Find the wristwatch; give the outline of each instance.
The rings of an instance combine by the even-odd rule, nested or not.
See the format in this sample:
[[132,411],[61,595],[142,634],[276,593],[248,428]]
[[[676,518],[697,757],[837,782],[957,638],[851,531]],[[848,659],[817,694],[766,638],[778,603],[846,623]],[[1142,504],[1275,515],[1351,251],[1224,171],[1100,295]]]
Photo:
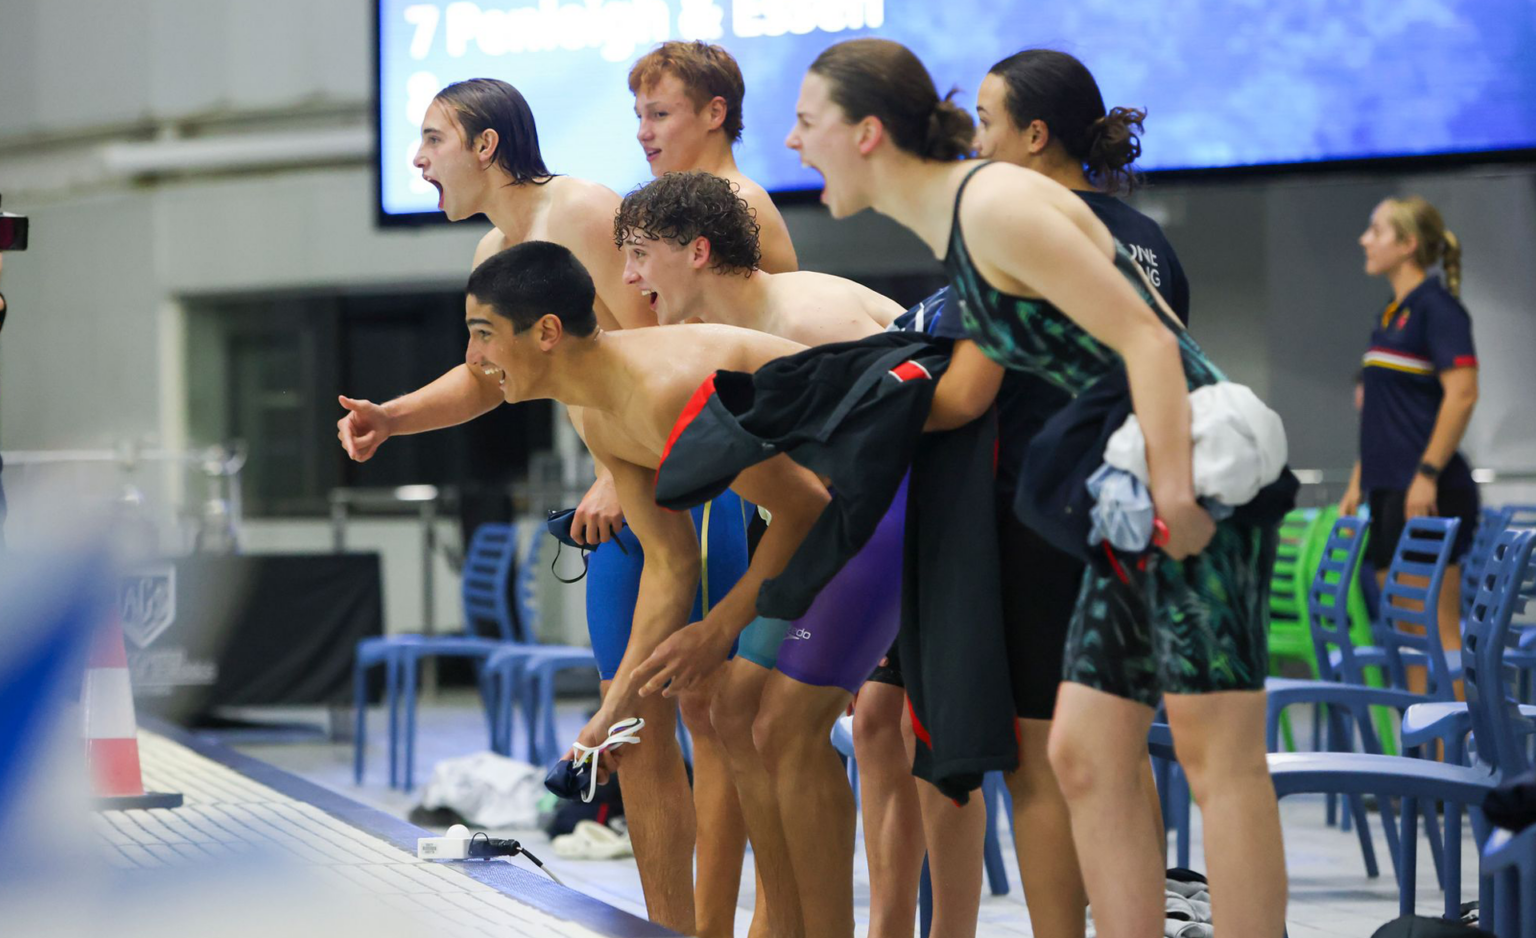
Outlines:
[[1437,480],[1442,470],[1427,462],[1421,462],[1417,469],[1417,473],[1431,480]]

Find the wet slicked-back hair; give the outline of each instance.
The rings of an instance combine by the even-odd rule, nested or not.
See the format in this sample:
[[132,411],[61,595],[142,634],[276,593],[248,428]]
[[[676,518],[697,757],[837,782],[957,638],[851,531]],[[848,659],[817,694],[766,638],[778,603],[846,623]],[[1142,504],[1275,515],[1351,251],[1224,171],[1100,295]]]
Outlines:
[[594,309],[595,287],[587,270],[569,249],[553,242],[529,240],[498,253],[481,263],[470,276],[466,289],[468,294],[511,322],[516,333],[526,331],[545,315],[554,314],[560,319],[566,332],[579,338],[593,335],[597,325]]
[[454,116],[463,129],[467,148],[482,132],[495,130],[499,138],[493,160],[510,176],[515,184],[546,184],[552,177],[542,158],[534,117],[526,99],[513,85],[497,79],[475,78],[447,85],[435,96]]
[[759,227],[754,210],[740,197],[735,183],[702,171],[669,172],[633,190],[625,196],[615,220],[614,241],[621,249],[635,235],[672,241],[685,246],[701,236],[709,240],[711,267],[721,273],[750,274],[760,263]]

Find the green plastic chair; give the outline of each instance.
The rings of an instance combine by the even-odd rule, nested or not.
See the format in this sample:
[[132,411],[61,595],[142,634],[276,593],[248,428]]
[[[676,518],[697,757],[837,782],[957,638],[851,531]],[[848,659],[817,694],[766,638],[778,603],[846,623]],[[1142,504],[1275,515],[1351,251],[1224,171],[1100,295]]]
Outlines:
[[[1351,640],[1359,647],[1374,645],[1371,616],[1358,577],[1349,590],[1346,609],[1351,623]],[[1320,510],[1307,557],[1307,571],[1315,572],[1334,521],[1338,515],[1337,505],[1332,505]],[[1373,715],[1383,750],[1387,755],[1397,755],[1396,734],[1391,709],[1383,707],[1374,707]],[[1366,673],[1368,686],[1387,687],[1385,676],[1379,668],[1369,668]],[[1367,527],[1362,545],[1362,552],[1369,549],[1369,530]]]
[[[1316,678],[1319,672],[1306,615],[1306,591],[1315,574],[1334,521],[1338,515],[1337,505],[1320,508],[1293,509],[1281,522],[1270,589],[1270,624],[1268,641],[1271,675],[1277,675],[1284,664],[1291,661],[1304,663],[1311,677]],[[1371,620],[1360,585],[1357,581],[1348,592],[1348,606],[1352,639],[1361,646],[1372,644]],[[1390,711],[1378,707],[1374,715],[1384,750],[1396,755],[1395,732]],[[1281,730],[1286,748],[1291,752],[1297,749],[1292,726],[1287,715],[1282,721]],[[1368,679],[1370,686],[1385,686],[1384,676],[1373,670]]]
[[[1283,518],[1279,527],[1274,566],[1270,583],[1268,644],[1271,675],[1278,675],[1286,662],[1299,662],[1305,665],[1313,678],[1318,674],[1314,648],[1306,615],[1306,591],[1317,562],[1315,554],[1322,547],[1314,545],[1319,527],[1319,510],[1314,508],[1293,509]],[[1282,731],[1287,749],[1296,751],[1293,730],[1287,717],[1282,724]],[[1328,528],[1321,528],[1325,542]]]

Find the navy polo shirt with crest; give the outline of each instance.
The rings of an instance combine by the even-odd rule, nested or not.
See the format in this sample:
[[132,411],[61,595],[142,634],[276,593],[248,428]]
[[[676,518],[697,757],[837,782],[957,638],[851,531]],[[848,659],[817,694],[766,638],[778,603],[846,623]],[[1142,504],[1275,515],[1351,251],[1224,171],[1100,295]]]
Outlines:
[[[1439,373],[1450,369],[1477,366],[1469,313],[1436,276],[1430,276],[1398,303],[1390,303],[1379,316],[1363,361],[1363,403],[1360,425],[1361,490],[1406,490],[1412,481],[1429,442],[1444,394]],[[1458,451],[1442,470],[1439,484],[1443,487],[1473,487],[1469,464]]]

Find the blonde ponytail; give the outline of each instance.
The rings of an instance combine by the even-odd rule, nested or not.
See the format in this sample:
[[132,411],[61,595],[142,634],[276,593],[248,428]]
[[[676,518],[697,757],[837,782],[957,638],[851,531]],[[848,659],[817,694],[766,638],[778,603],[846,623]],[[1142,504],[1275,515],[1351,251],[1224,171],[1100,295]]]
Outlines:
[[1458,237],[1448,229],[1444,231],[1443,251],[1441,261],[1448,289],[1455,296],[1459,297],[1461,282],[1461,247]]

